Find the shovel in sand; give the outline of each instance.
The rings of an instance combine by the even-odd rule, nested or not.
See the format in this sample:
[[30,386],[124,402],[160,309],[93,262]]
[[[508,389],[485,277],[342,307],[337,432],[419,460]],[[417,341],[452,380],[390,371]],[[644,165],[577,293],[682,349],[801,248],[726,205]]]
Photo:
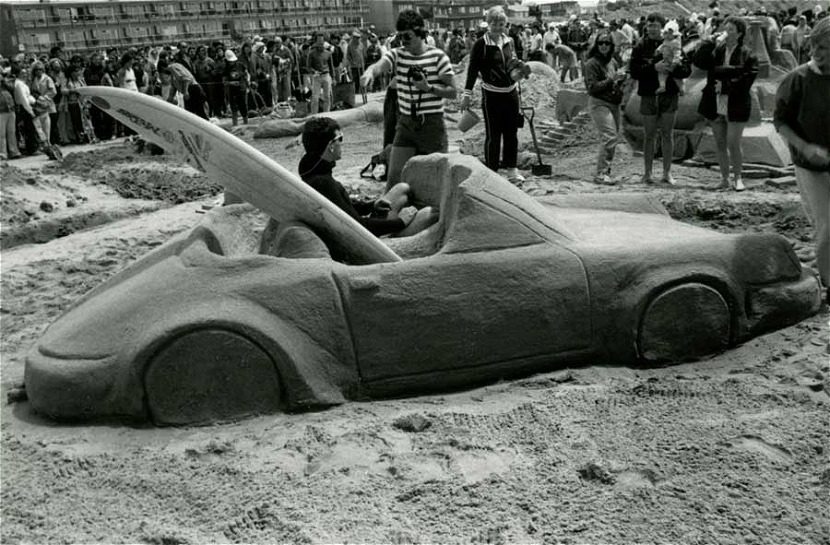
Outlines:
[[527,120],[530,130],[535,150],[537,155],[538,163],[531,166],[531,171],[534,176],[550,176],[552,173],[552,169],[551,165],[543,163],[535,132],[534,122],[535,114],[535,108],[531,106],[521,108],[521,115]]

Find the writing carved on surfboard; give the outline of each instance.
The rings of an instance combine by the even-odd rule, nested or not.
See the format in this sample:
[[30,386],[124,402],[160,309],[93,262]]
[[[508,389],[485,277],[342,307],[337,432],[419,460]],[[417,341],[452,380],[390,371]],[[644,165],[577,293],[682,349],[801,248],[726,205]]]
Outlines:
[[201,171],[205,172],[206,170],[204,163],[207,159],[211,150],[210,144],[200,134],[187,134],[182,129],[178,130],[178,136],[171,131],[157,126],[144,119],[132,112],[121,108],[117,108],[117,112],[132,122],[153,133],[175,148],[176,152],[184,157]]

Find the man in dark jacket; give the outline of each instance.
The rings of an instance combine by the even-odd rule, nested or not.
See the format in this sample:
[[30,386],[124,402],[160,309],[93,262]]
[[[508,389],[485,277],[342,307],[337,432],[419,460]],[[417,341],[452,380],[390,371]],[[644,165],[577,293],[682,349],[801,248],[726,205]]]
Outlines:
[[[647,16],[644,36],[633,49],[630,64],[630,76],[638,82],[638,94],[640,98],[640,112],[643,116],[644,134],[644,172],[642,180],[646,183],[651,183],[654,149],[657,130],[661,131],[661,145],[663,160],[663,169],[662,182],[672,185],[674,181],[670,173],[673,154],[672,132],[674,127],[680,91],[677,81],[688,77],[691,73],[690,63],[684,54],[679,63],[671,63],[663,59],[657,49],[662,43],[661,31],[665,23],[664,17],[656,12]],[[659,86],[658,72],[668,74],[665,92],[656,93]]]

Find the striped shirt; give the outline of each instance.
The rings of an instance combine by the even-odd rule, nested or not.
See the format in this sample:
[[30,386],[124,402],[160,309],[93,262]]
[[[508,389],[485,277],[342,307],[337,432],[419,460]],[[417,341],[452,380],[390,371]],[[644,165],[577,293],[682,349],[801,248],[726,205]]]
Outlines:
[[402,115],[411,115],[414,110],[415,115],[436,114],[443,113],[443,99],[433,93],[420,91],[408,77],[411,67],[416,66],[425,72],[429,85],[442,85],[441,76],[454,74],[449,58],[443,50],[427,45],[425,52],[420,55],[414,55],[408,52],[405,48],[401,47],[388,50],[384,56],[392,64],[397,84],[399,110]]

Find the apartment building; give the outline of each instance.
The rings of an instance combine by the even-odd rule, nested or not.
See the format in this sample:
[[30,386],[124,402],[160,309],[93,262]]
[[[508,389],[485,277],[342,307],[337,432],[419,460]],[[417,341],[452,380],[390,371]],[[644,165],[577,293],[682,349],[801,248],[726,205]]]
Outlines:
[[319,29],[328,32],[349,30],[367,24],[368,0],[231,0],[215,1],[193,0],[126,0],[122,1],[88,0],[80,1],[0,3],[0,54],[8,56],[21,52],[46,53],[53,45],[62,45],[67,51],[81,53],[113,47],[125,47],[169,44],[173,41],[207,42],[216,41],[228,42],[258,34],[264,37],[279,35],[300,36]]
[[385,33],[393,31],[398,14],[402,11],[408,9],[416,9],[432,17],[426,21],[429,28],[451,29],[456,28],[475,28],[484,18],[485,11],[494,5],[514,3],[495,0],[368,0],[369,12],[368,21],[375,26],[378,32]]

